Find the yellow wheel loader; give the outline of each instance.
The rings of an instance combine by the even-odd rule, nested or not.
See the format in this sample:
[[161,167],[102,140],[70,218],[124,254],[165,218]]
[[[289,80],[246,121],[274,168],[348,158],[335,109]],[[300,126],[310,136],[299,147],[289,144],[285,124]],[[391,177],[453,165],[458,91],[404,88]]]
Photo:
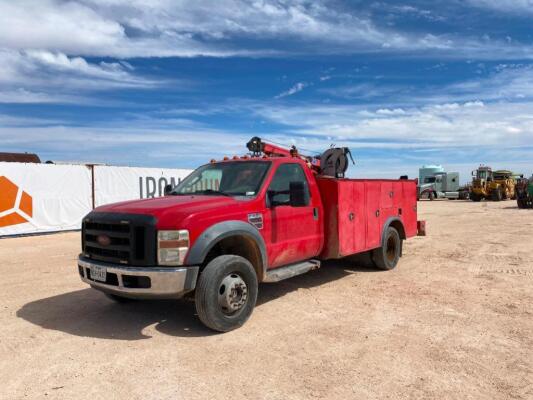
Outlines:
[[489,184],[492,179],[493,173],[491,167],[487,166],[480,166],[477,170],[472,172],[473,179],[472,184],[470,191],[470,201],[478,202],[489,197]]

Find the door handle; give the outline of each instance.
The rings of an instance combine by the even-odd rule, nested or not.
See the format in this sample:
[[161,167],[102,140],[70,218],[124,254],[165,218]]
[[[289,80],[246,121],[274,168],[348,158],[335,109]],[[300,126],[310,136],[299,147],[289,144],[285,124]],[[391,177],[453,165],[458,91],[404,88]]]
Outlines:
[[315,207],[313,209],[313,214],[314,220],[318,220],[319,212],[318,214],[318,209],[319,208]]
[[350,212],[348,216],[349,220],[352,221],[354,220],[355,216],[353,212]]

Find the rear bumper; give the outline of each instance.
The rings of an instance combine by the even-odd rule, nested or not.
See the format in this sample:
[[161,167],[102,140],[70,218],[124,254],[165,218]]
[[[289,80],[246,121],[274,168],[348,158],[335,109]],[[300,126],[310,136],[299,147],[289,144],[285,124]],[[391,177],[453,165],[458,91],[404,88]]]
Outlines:
[[[108,293],[124,297],[135,298],[158,298],[162,299],[167,298],[181,298],[187,293],[195,289],[196,282],[199,270],[197,266],[178,267],[174,268],[170,267],[127,267],[115,264],[104,263],[86,259],[80,256],[78,260],[78,267],[81,279],[95,289]],[[106,268],[106,282],[97,281],[91,278],[90,270],[93,266]]]

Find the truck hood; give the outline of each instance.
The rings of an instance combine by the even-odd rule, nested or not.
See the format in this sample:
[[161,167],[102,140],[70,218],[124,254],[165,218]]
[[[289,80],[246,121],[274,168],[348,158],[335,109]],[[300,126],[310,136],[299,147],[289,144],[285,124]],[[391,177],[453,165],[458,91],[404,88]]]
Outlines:
[[237,206],[242,202],[231,197],[207,195],[188,195],[184,196],[168,196],[158,198],[128,201],[110,204],[98,207],[93,211],[100,212],[124,213],[152,215],[159,219],[166,217],[172,216],[174,220],[178,219],[182,219],[190,215],[211,210],[215,208],[226,208],[233,205]]
[[424,190],[432,188],[432,189],[435,188],[435,184],[433,183],[426,183],[418,186],[418,188],[420,192]]

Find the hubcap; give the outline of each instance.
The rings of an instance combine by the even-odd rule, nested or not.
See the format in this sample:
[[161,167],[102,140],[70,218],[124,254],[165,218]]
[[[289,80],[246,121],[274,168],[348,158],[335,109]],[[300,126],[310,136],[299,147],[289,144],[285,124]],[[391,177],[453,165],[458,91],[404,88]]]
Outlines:
[[246,303],[248,295],[246,284],[239,274],[233,273],[223,279],[219,287],[218,302],[224,313],[228,315],[234,314],[242,308]]

